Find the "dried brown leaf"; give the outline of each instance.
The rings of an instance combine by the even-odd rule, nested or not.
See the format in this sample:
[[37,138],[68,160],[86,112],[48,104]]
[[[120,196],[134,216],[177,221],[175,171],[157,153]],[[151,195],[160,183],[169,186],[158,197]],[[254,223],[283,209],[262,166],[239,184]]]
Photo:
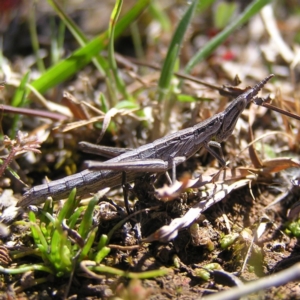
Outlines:
[[105,118],[102,116],[98,116],[96,117],[91,118],[88,120],[82,120],[74,122],[73,122],[53,128],[53,130],[58,130],[62,132],[67,132],[71,130],[75,129],[79,127],[85,126],[102,120]]
[[190,175],[186,174],[180,180],[175,182],[171,186],[165,185],[161,188],[156,189],[156,195],[162,200],[166,202],[171,200],[179,196],[181,192],[188,188],[198,188],[206,184],[211,182],[213,178],[212,176],[200,176],[199,178],[195,179],[190,179]]
[[281,158],[277,158],[263,161],[263,168],[262,172],[265,173],[276,173],[289,168],[294,167],[300,167],[300,162],[299,162],[292,158],[286,157],[279,157]]
[[70,110],[75,118],[82,120],[83,120],[89,119],[89,116],[86,110],[82,104],[71,94],[65,91],[64,90],[62,100],[62,104],[66,105]]
[[202,192],[202,194],[199,190],[199,197],[201,201],[188,210],[188,211],[183,217],[174,219],[169,225],[165,225],[143,240],[145,242],[152,242],[158,240],[162,242],[166,242],[174,239],[177,235],[179,230],[183,228],[188,226],[196,220],[200,215],[203,212],[213,205],[220,201],[233,190],[239,188],[248,184],[252,180],[248,179],[244,179],[228,184],[224,182],[217,184],[209,184],[209,188]]

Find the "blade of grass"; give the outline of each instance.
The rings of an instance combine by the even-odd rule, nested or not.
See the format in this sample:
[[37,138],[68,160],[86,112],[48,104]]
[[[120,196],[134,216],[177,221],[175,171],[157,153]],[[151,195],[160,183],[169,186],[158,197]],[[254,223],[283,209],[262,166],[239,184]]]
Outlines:
[[78,260],[81,261],[88,256],[88,255],[90,251],[92,246],[95,239],[98,228],[93,228],[89,234],[86,240],[81,252]]
[[107,245],[108,241],[108,238],[106,234],[102,234],[99,241],[97,246],[97,250],[100,250]]
[[[81,47],[87,46],[88,40],[80,29],[73,21],[73,20],[68,17],[61,8],[56,2],[55,0],[48,0],[49,3],[53,8],[57,14],[68,28],[75,38]],[[106,83],[108,90],[110,96],[109,99],[117,99],[115,88],[111,88],[114,82],[110,69],[108,62],[100,55],[95,55],[95,57],[91,60],[99,72],[106,79]],[[113,103],[110,103],[110,107],[113,107]]]
[[99,264],[110,252],[110,248],[105,246],[105,248],[104,246],[101,250],[100,249],[97,253],[94,259],[95,262]]
[[185,68],[185,73],[189,73],[194,66],[208,57],[218,46],[222,44],[227,37],[231,34],[239,27],[249,20],[253,16],[259,12],[265,5],[273,0],[257,0],[250,3],[245,10],[241,13],[239,17],[237,18],[229,25],[222,31],[212,39],[195,55],[191,59]]
[[[26,86],[29,80],[30,72],[29,70],[23,77],[20,83],[20,84],[15,92],[14,96],[12,100],[11,105],[15,107],[20,107],[24,105],[26,101],[26,98],[28,94],[28,89]],[[18,124],[20,119],[20,116],[21,115],[17,114],[13,117],[13,121],[11,125],[10,133],[10,137],[12,138],[16,136],[19,126]]]
[[[125,85],[122,80],[118,74],[117,70],[116,63],[111,63],[112,59],[114,62],[114,51],[110,51],[113,47],[114,43],[114,31],[115,25],[121,9],[122,3],[116,2],[115,9],[117,6],[117,10],[113,11],[109,28],[108,33],[109,39],[109,53],[108,51],[109,59],[108,63],[101,55],[95,55],[92,61],[100,73],[106,78],[106,82],[108,89],[110,97],[107,99],[111,99],[110,107],[114,107],[117,102],[116,88],[113,84],[116,82],[118,90],[122,93],[124,97],[129,99],[132,98],[126,91]],[[51,5],[62,20],[66,25],[76,39],[80,46],[84,47],[88,42],[88,40],[78,26],[66,15],[62,9],[55,0],[48,0],[49,4]],[[111,56],[113,58],[110,60]]]
[[199,1],[197,5],[197,11],[199,12],[203,12],[208,9],[208,7],[212,5],[215,1],[216,3],[216,0],[201,0],[203,1]]
[[[51,221],[52,223],[51,217],[49,220],[48,214],[49,215],[52,216],[53,214],[53,201],[51,199],[47,199],[44,204],[42,212],[40,216],[40,222],[44,224],[47,228],[48,229]],[[47,236],[48,236],[50,231],[48,230]],[[46,215],[47,213],[48,215]]]
[[[116,23],[121,11],[123,0],[117,0],[116,2],[110,18],[110,23],[108,33],[109,38],[108,51],[108,58],[111,70],[113,74],[118,91],[122,94],[124,98],[133,102],[132,98],[129,94],[126,89],[126,86],[124,82],[118,73],[117,62],[116,64],[114,49],[114,39]],[[116,103],[116,99],[113,99],[115,103],[112,103],[113,108],[114,107]]]
[[0,178],[4,172],[4,170],[6,170],[14,177],[18,180],[20,180],[20,177],[15,170],[14,170],[6,164],[5,165],[2,170],[2,167],[4,163],[4,162],[1,158],[0,161]]
[[74,188],[70,193],[67,200],[60,211],[57,218],[60,223],[63,222],[64,219],[68,219],[75,209],[78,204],[79,201],[75,199],[76,195],[76,188]]
[[[88,40],[78,26],[65,14],[63,10],[58,4],[55,0],[48,0],[49,3],[53,8],[59,16],[61,19],[66,25],[77,41],[81,47],[85,47],[88,42]],[[100,55],[95,55],[95,56],[92,60],[93,63],[100,73],[101,74],[106,78],[106,84],[107,84],[110,97],[109,99],[116,99],[116,96],[115,89],[110,87],[114,81],[111,73],[110,70],[108,62]]]
[[145,56],[142,43],[142,38],[139,29],[139,27],[136,21],[134,21],[130,26],[130,30],[133,42],[135,54],[138,59],[143,59]]
[[99,200],[99,196],[98,198],[96,195],[89,201],[88,206],[84,214],[81,224],[80,224],[78,232],[82,238],[82,239],[86,239],[86,238],[90,231],[92,227],[93,218],[93,214],[95,206]]
[[36,7],[35,3],[33,3],[31,8],[29,11],[29,26],[31,42],[35,55],[37,63],[38,70],[42,73],[45,71],[45,66],[43,61],[40,56],[39,49],[39,44],[37,32],[36,27],[37,29],[36,22],[36,17],[35,13],[36,11]]
[[72,259],[70,251],[71,247],[71,242],[68,240],[67,235],[63,230],[61,226],[61,222],[56,219],[55,225],[51,239],[49,252],[46,254],[49,260],[57,271],[56,276],[61,276],[61,274],[69,273],[72,268]]
[[54,16],[50,18],[51,38],[51,52],[50,50],[51,63],[54,64],[58,63],[60,61],[62,53],[63,53],[63,46],[65,33],[65,29],[66,27],[63,21],[59,21],[58,30],[55,23],[55,18]]
[[19,107],[23,106],[28,92],[28,90],[26,86],[29,80],[30,72],[29,70],[23,77],[13,97],[11,104],[14,107]]
[[3,273],[12,275],[16,274],[25,273],[31,271],[43,271],[52,274],[54,274],[53,270],[50,269],[50,268],[43,265],[34,264],[34,265],[27,266],[29,265],[22,266],[18,268],[10,268],[12,269],[2,268],[4,267],[0,266],[0,272]]
[[173,76],[174,68],[176,60],[179,54],[180,46],[182,42],[185,33],[189,25],[198,1],[194,0],[185,13],[180,21],[174,34],[167,53],[162,69],[158,85],[159,87],[158,101],[161,102],[164,98],[166,92],[169,88],[172,76]]
[[[149,271],[146,271],[138,273],[124,271],[116,268],[107,266],[100,264],[101,265],[96,265],[96,263],[92,261],[82,261],[80,265],[83,270],[91,274],[92,276],[93,278],[97,278],[97,273],[105,273],[113,275],[122,276],[126,278],[134,279],[143,279],[154,278],[167,275],[170,271],[171,270],[165,269],[161,269]],[[92,275],[91,272],[94,272],[94,275]]]
[[216,12],[215,10],[213,17],[214,21],[214,26],[218,29],[223,29],[229,22],[232,18],[237,9],[237,3],[233,3],[221,2],[217,4]]
[[[57,14],[68,28],[72,34],[76,39],[80,46],[83,47],[88,43],[88,40],[80,29],[73,21],[73,20],[66,15],[64,11],[60,6],[55,0],[48,0],[48,2],[53,8]],[[91,59],[96,67],[101,74],[104,75],[104,69],[107,65],[106,61],[99,55],[95,55],[95,58]],[[107,73],[106,71],[106,75],[108,75]]]
[[162,10],[160,6],[159,1],[155,0],[154,2],[153,0],[149,6],[149,12],[152,14],[153,18],[159,22],[161,26],[164,31],[169,32],[171,29],[171,22],[167,14]]
[[73,21],[73,20],[66,15],[64,11],[60,5],[54,0],[48,0],[48,2],[52,7],[55,11],[56,13],[61,19],[68,28],[77,41],[81,46],[85,46],[85,45],[88,41],[84,34],[83,33],[79,28]]
[[31,223],[31,225],[30,226],[33,238],[36,245],[39,249],[41,251],[42,257],[44,254],[44,252],[48,251],[48,245],[46,240],[44,236],[41,231],[40,227],[36,224],[37,221],[35,215],[31,210],[29,213],[29,219]]
[[165,107],[159,112],[154,114],[154,120],[153,127],[154,129],[151,134],[151,139],[154,140],[165,134],[168,127],[166,125],[163,132],[161,119],[165,125],[170,123],[168,121],[170,115],[170,111],[173,103],[167,103],[166,99],[165,99],[170,89],[172,76],[173,77],[175,65],[179,54],[181,44],[185,33],[191,21],[192,16],[196,8],[197,0],[194,0],[187,9],[179,23],[173,36],[170,44],[168,50],[161,72],[158,84],[158,92],[157,99],[160,104],[165,100]]
[[[108,33],[107,31],[95,38],[84,46],[79,49],[73,53],[70,57],[60,62],[56,65],[46,71],[41,77],[36,80],[32,82],[32,86],[41,93],[42,93],[53,87],[58,84],[64,81],[68,78],[73,75],[90,62],[95,55],[96,55],[107,46]],[[150,0],[139,0],[125,15],[118,23],[115,30],[115,37],[119,36],[123,30],[135,20],[146,6],[149,4]]]
[[172,76],[173,78],[175,64],[178,57],[179,49],[179,44],[177,44],[172,47],[172,49],[169,48],[169,50],[166,58],[164,62],[159,81],[158,97],[158,101],[161,102],[163,101],[168,93],[170,86]]
[[70,217],[68,221],[69,225],[68,223],[70,229],[74,229],[77,221],[78,221],[79,218],[82,213],[86,208],[84,206],[80,206],[82,207],[77,208],[75,212]]

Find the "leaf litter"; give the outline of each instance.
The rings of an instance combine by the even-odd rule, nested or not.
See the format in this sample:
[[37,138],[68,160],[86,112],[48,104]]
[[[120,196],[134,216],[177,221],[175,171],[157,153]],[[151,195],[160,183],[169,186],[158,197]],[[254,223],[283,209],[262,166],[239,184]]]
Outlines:
[[[212,292],[223,299],[217,292],[227,288],[229,278],[239,291],[248,286],[247,281],[264,279],[272,283],[274,272],[281,271],[286,278],[276,283],[282,288],[267,290],[262,297],[276,299],[283,295],[285,299],[299,296],[298,286],[291,281],[299,278],[299,266],[293,262],[297,259],[298,242],[293,225],[299,214],[299,188],[297,172],[299,168],[299,121],[252,104],[238,122],[234,133],[222,147],[228,162],[227,167],[222,170],[213,159],[202,150],[197,155],[178,167],[178,181],[170,185],[164,176],[156,177],[146,175],[140,178],[129,191],[129,200],[132,216],[127,216],[124,208],[122,191],[118,189],[106,190],[100,197],[98,219],[94,221],[99,228],[99,232],[108,234],[118,222],[118,228],[114,230],[109,242],[114,250],[104,259],[105,265],[125,271],[143,272],[163,268],[168,269],[168,275],[154,279],[127,281],[115,275],[106,276],[108,269],[92,272],[88,266],[97,266],[94,261],[84,260],[80,270],[93,278],[92,284],[76,273],[69,295],[107,297],[114,294],[135,299],[136,295],[132,296],[134,286],[150,299],[194,299]],[[101,144],[110,146],[133,148],[148,142],[152,131],[157,129],[152,124],[154,108],[162,109],[155,100],[154,93],[159,76],[146,67],[150,60],[161,65],[169,40],[165,37],[158,45],[151,38],[146,53],[148,59],[139,63],[127,60],[132,67],[129,73],[119,65],[131,93],[135,95],[139,108],[143,108],[144,115],[139,115],[135,108],[105,108],[106,99],[98,96],[101,92],[109,99],[103,80],[92,67],[79,71],[79,76],[64,85],[64,89],[74,92],[78,115],[70,105],[60,107],[51,101],[56,97],[47,93],[45,108],[49,115],[40,115],[38,110],[34,121],[23,115],[16,138],[3,138],[3,171],[8,165],[18,175],[18,165],[27,185],[39,184],[47,176],[53,180],[82,168],[81,163],[92,158],[76,151],[78,141],[94,142],[101,137]],[[174,131],[190,125],[194,108],[200,112],[194,116],[194,122],[198,122],[220,111],[227,101],[227,97],[217,102],[219,94],[233,97],[245,88],[267,75],[266,62],[270,64],[277,78],[263,90],[269,92],[272,105],[283,110],[299,114],[299,89],[296,78],[298,61],[297,47],[291,47],[285,32],[278,28],[273,8],[267,7],[262,10],[260,24],[257,16],[233,36],[208,59],[192,72],[204,82],[214,82],[216,94],[200,82],[197,87],[185,79],[182,86],[174,84],[173,97],[178,93],[194,95],[195,102],[174,104],[171,118],[176,121],[169,126]],[[3,215],[14,231],[2,241],[0,260],[7,266],[18,261],[13,252],[22,247],[34,248],[20,227],[16,213],[10,218]],[[49,131],[40,148],[40,140],[30,139],[20,133],[32,133],[35,128],[42,134],[45,130],[41,125],[48,124],[53,130]],[[26,285],[18,282],[24,280],[27,275],[22,278],[4,278],[14,291],[21,294]],[[202,31],[194,45],[185,42],[182,47],[182,65],[187,63],[187,53],[206,36]],[[6,88],[1,91],[2,97],[8,105],[15,86],[14,81],[7,77]],[[9,186],[17,197],[25,190],[6,171],[2,177],[9,179]],[[52,276],[51,293],[61,295],[68,280],[61,284]],[[2,132],[8,136],[13,115],[4,114],[2,118]],[[53,122],[50,113],[54,110],[68,117],[67,121]],[[35,162],[30,167],[26,156],[19,157],[22,152],[34,151]],[[57,167],[57,161],[62,149],[69,149],[72,155],[61,157],[63,163]],[[233,60],[223,61],[226,50],[238,53]],[[46,287],[34,284],[31,279],[29,287],[41,294]],[[17,73],[17,67],[12,60],[7,62],[7,67]],[[234,77],[238,74],[241,79],[241,87],[235,87]],[[82,281],[85,292],[78,290],[78,279]],[[206,277],[200,277],[200,268],[207,271]],[[79,107],[83,104],[89,113],[85,115]],[[168,12],[173,14],[176,9],[168,6]],[[220,90],[225,81],[232,83]],[[288,28],[293,16],[285,21]],[[89,84],[84,84],[82,78],[88,78]],[[242,295],[237,292],[227,297]],[[29,257],[22,263],[31,263]],[[38,280],[38,274],[30,273]],[[3,191],[8,187],[3,184]],[[295,275],[289,275],[293,270]],[[3,288],[3,293],[9,293]]]

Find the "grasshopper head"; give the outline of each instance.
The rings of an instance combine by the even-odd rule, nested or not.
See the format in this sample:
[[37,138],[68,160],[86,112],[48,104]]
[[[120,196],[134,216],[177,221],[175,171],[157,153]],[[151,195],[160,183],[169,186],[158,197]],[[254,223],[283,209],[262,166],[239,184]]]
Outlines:
[[223,118],[222,125],[219,130],[215,138],[217,142],[221,142],[226,140],[232,133],[236,125],[237,121],[241,114],[243,112],[247,105],[251,100],[249,101],[248,102],[247,97],[244,96],[245,92],[237,98],[227,107],[223,113]]
[[253,87],[254,88],[250,88],[245,92],[232,101],[228,107],[224,110],[223,115],[223,120],[222,125],[219,130],[215,137],[217,142],[221,142],[227,139],[231,135],[234,128],[239,117],[246,107],[254,98],[262,88],[266,84],[268,80],[275,75],[271,74]]

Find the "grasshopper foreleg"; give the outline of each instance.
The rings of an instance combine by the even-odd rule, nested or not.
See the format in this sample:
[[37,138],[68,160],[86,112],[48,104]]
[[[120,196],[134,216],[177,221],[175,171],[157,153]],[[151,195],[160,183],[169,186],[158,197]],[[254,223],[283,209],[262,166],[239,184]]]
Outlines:
[[176,166],[178,165],[186,160],[186,157],[184,156],[180,156],[178,157],[174,157],[172,160],[172,183],[174,184],[176,181]]
[[[204,143],[204,148],[219,161],[222,166],[225,167],[226,165],[226,163],[224,159],[222,158],[224,157],[222,151],[221,144],[215,141],[210,141],[206,143]],[[219,153],[214,149],[211,147],[218,148],[219,152]]]
[[127,178],[126,173],[124,170],[122,173],[122,186],[124,198],[124,202],[128,216],[131,212],[130,207],[129,208],[128,192],[131,187],[127,182]]

